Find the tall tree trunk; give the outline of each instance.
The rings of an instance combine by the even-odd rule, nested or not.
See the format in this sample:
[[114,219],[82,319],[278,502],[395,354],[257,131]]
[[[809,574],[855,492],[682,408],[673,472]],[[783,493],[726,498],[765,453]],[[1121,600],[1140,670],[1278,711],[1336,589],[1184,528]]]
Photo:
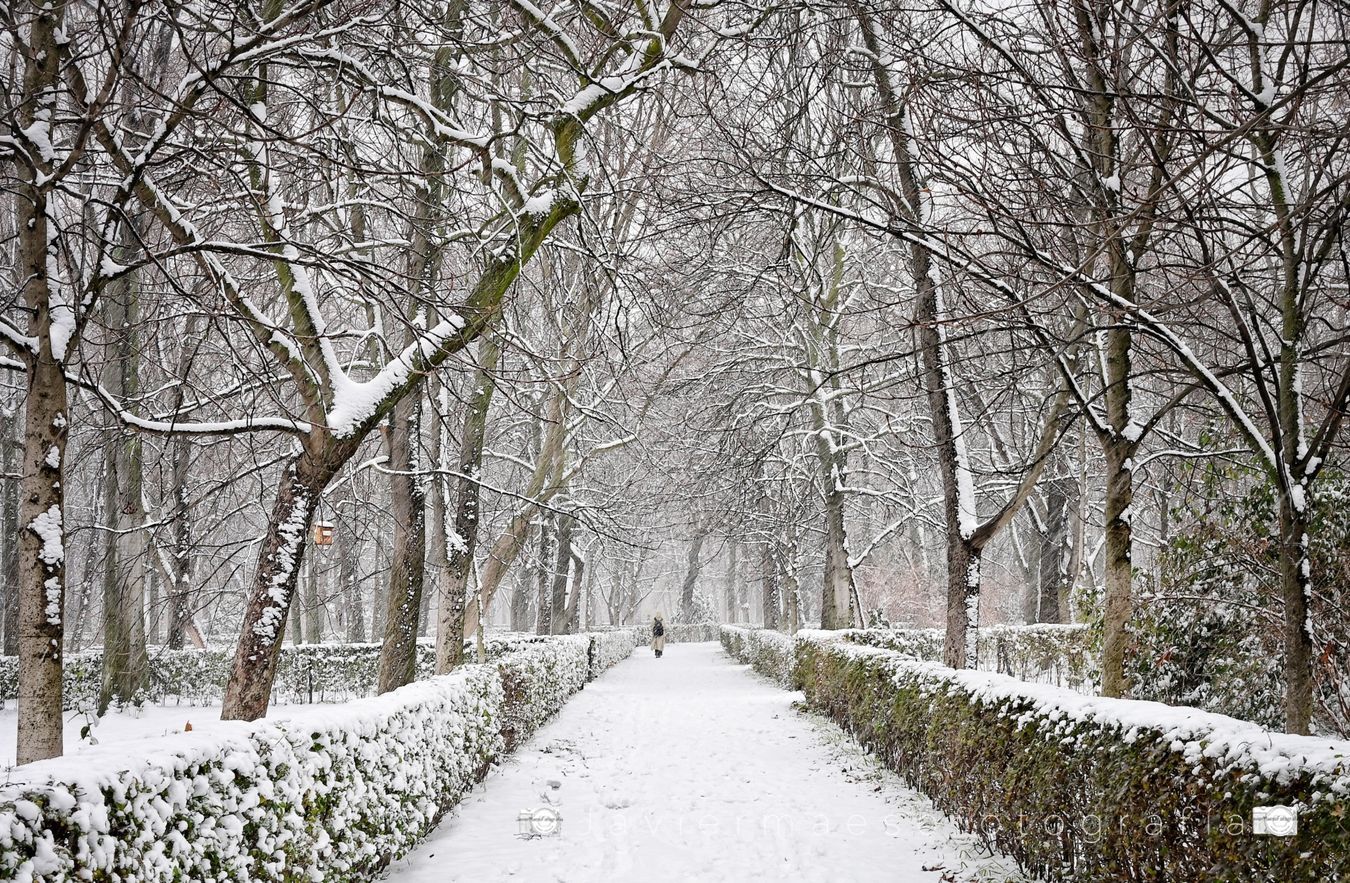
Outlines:
[[[21,485],[19,561],[19,656],[17,762],[23,764],[63,754],[62,703],[62,660],[65,582],[64,460],[68,433],[67,392],[64,372],[68,346],[74,343],[74,307],[53,290],[62,283],[48,274],[58,266],[58,235],[49,201],[53,190],[55,157],[31,150],[25,162],[15,164],[20,178],[17,188],[19,209],[18,277],[23,279],[23,299],[29,310],[28,334],[37,346],[24,356],[28,381],[24,417],[25,434]],[[61,78],[57,38],[67,3],[55,2],[34,7],[24,51],[24,101],[17,113],[22,131],[50,132],[56,117]]]
[[571,561],[571,585],[560,634],[575,634],[585,625],[584,621],[587,616],[590,591],[593,585],[593,572],[588,573],[585,558],[581,555],[573,553]]
[[708,533],[707,529],[700,529],[688,547],[685,573],[681,588],[679,618],[682,622],[693,622],[695,610],[695,588],[701,572],[701,550]]
[[394,529],[393,548],[379,676],[379,692],[383,693],[412,682],[416,673],[416,641],[424,582],[426,545],[425,538],[425,485],[421,475],[420,442],[421,394],[415,393],[404,398],[395,408],[390,420],[387,435]]

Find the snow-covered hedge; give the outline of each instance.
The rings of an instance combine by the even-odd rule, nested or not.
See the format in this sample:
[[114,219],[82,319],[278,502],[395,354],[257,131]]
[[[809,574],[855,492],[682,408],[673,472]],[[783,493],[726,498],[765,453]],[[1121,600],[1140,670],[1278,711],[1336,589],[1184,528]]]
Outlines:
[[77,757],[33,764],[14,771],[15,781],[0,789],[0,879],[24,881],[93,880],[180,881],[366,881],[418,842],[507,749],[525,739],[583,685],[592,669],[589,635],[548,639],[485,664],[465,666],[449,675],[416,683],[385,695],[307,711],[278,722],[237,723],[209,733],[174,735],[139,744],[132,756],[125,744],[84,750]]
[[710,642],[719,640],[719,624],[715,622],[703,622],[701,623],[669,623],[665,625],[665,636],[668,643]]
[[[1054,881],[1156,881],[1209,880],[1302,883],[1350,879],[1350,742],[1272,733],[1252,724],[1192,709],[1147,702],[1103,699],[987,672],[957,671],[892,652],[842,641],[830,632],[799,633],[794,646],[794,683],[813,706],[831,716],[952,817],[1016,860],[1028,873]],[[1253,833],[1254,808],[1288,804],[1299,807],[1298,835],[1286,838]]]
[[721,644],[728,654],[740,662],[751,665],[756,671],[785,688],[789,688],[793,667],[793,639],[785,633],[767,629],[724,625],[720,627]]
[[[980,628],[978,632],[978,669],[1006,674],[1023,681],[1052,684],[1085,693],[1096,693],[1099,681],[1098,648],[1094,634],[1088,626],[1079,624],[1036,624],[1032,625],[1003,625]],[[941,662],[944,633],[942,629],[878,629],[847,630],[840,633],[845,639],[854,643],[894,650],[924,660]]]

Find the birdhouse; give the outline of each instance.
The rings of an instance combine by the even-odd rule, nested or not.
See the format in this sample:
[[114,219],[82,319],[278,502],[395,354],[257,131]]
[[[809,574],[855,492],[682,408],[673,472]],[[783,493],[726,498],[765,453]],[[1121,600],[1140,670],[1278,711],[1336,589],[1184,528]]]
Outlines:
[[321,521],[315,524],[314,531],[314,545],[327,546],[334,544],[335,534],[335,527],[331,522]]

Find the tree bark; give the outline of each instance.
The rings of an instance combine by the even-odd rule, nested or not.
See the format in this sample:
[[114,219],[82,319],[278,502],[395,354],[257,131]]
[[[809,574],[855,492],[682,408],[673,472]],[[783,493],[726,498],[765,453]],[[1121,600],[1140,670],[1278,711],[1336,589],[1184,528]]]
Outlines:
[[306,566],[306,579],[304,595],[305,629],[305,642],[310,643],[321,643],[323,639],[324,610],[320,598],[320,554],[317,550],[310,556]]
[[546,635],[551,633],[553,615],[552,572],[556,533],[556,520],[550,512],[542,514],[538,542],[535,576],[536,586],[536,634]]
[[344,530],[340,539],[340,566],[339,577],[345,614],[346,642],[351,643],[360,643],[366,640],[364,610],[361,597],[359,573],[360,561],[360,542],[355,530]]

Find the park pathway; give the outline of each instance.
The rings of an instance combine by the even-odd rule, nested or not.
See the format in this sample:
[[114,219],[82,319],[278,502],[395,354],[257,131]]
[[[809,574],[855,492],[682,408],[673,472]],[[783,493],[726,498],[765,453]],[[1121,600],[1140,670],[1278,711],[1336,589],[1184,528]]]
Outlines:
[[[989,855],[828,722],[790,707],[797,694],[783,691],[725,656],[717,644],[670,644],[661,660],[645,647],[589,685],[466,800],[412,854],[390,867],[390,879],[399,883],[445,883],[449,881],[565,881],[569,883],[801,881],[885,881],[889,883],[1020,880],[1010,860]],[[545,824],[556,812],[560,830],[549,836],[522,836],[521,812],[542,810],[535,815]]]

